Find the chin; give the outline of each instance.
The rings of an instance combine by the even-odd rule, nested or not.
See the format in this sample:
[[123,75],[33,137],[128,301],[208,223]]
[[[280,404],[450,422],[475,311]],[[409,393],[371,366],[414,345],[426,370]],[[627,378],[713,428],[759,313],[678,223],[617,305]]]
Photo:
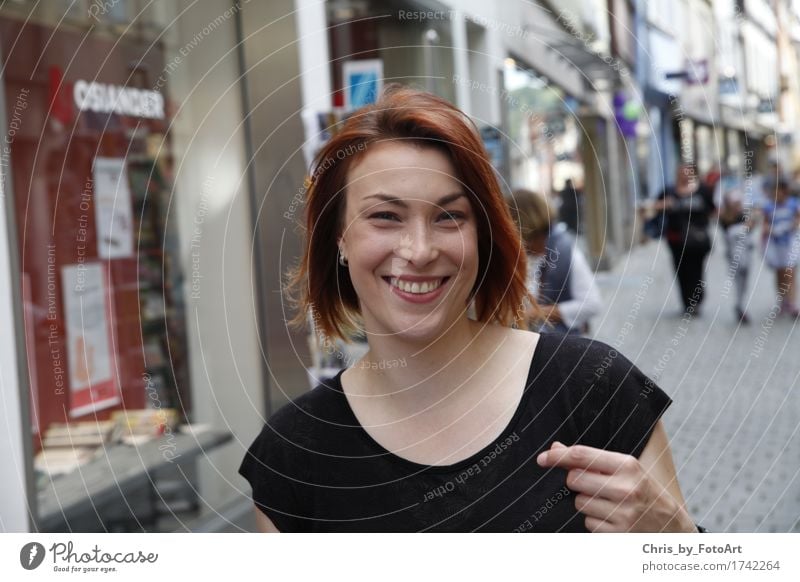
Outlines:
[[383,321],[377,322],[378,335],[391,337],[393,339],[407,341],[411,343],[431,343],[438,339],[450,329],[453,323],[453,318],[448,318],[436,313],[425,316],[396,317],[389,321]]

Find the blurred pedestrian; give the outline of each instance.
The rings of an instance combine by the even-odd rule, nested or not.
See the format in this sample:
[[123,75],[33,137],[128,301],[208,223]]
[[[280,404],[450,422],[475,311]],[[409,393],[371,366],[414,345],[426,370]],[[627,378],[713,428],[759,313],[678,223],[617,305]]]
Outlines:
[[590,318],[598,314],[602,308],[602,300],[594,279],[594,275],[583,253],[577,248],[574,238],[563,223],[555,223],[555,213],[543,195],[529,190],[519,189],[514,192],[511,199],[507,200],[513,216],[517,219],[528,255],[528,291],[536,298],[542,313],[543,325],[536,327],[541,331],[551,330],[575,333],[587,333]]
[[682,164],[678,169],[676,187],[664,189],[655,205],[655,210],[664,210],[666,239],[672,254],[674,266],[678,279],[682,303],[686,314],[692,316],[699,316],[701,304],[704,298],[705,284],[703,277],[705,260],[711,249],[711,240],[708,230],[709,219],[716,209],[713,199],[713,192],[700,184],[694,164]]
[[[763,208],[764,204],[772,201],[773,197],[765,195],[769,186],[775,183],[776,179],[783,174],[777,162],[773,160],[768,162],[766,170],[762,171],[757,171],[751,176],[754,208],[758,209]],[[748,157],[748,152],[745,153],[746,162],[752,165],[752,156]]]
[[763,241],[765,257],[768,266],[776,271],[776,279],[777,303],[780,313],[785,313],[792,317],[798,317],[799,313],[795,301],[795,290],[794,273],[800,252],[800,204],[797,199],[789,196],[789,181],[782,177],[765,182],[765,202],[762,208],[764,220]]
[[559,193],[560,202],[559,211],[559,220],[574,234],[582,234],[583,193],[581,188],[577,187],[574,183],[572,179],[567,179],[564,187]]
[[744,325],[749,324],[749,318],[746,312],[746,305],[747,285],[752,252],[754,245],[752,234],[754,225],[753,214],[753,198],[752,193],[735,175],[725,172],[718,183],[719,196],[715,196],[715,200],[719,201],[720,210],[719,215],[719,225],[724,230],[726,245],[726,254],[729,265],[728,273],[732,279],[735,290],[735,309],[737,320]]

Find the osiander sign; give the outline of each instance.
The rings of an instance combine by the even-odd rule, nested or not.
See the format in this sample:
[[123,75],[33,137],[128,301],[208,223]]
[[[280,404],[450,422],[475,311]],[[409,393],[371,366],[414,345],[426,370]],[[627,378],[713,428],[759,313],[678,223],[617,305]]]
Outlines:
[[99,113],[114,113],[127,116],[156,119],[164,119],[164,97],[156,91],[78,80],[74,85],[73,94],[76,105],[80,111],[89,111]]

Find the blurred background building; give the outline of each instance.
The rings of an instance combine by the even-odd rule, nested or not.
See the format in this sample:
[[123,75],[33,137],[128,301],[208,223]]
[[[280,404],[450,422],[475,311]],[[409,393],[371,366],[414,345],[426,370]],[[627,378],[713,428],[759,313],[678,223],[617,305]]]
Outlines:
[[[574,195],[580,241],[595,268],[610,268],[642,239],[638,207],[673,183],[678,163],[695,162],[702,175],[717,169],[739,174],[767,172],[776,163],[787,174],[800,172],[800,0],[565,0],[558,2],[443,0],[214,0],[147,3],[141,0],[62,0],[44,3],[15,0],[0,6],[0,47],[3,119],[2,192],[0,211],[0,386],[7,439],[0,439],[0,527],[5,530],[222,529],[250,515],[249,491],[235,472],[244,450],[273,410],[308,389],[327,357],[307,332],[287,327],[289,309],[281,293],[285,272],[301,252],[304,181],[315,153],[349,112],[371,101],[386,82],[409,83],[444,96],[470,115],[479,129],[506,192],[521,187],[544,192],[558,205],[564,195]],[[91,492],[76,467],[97,461],[97,451],[113,442],[118,464],[98,472]],[[127,445],[118,444],[121,435],[85,434],[86,450],[73,455],[79,423],[109,422],[126,433]],[[135,451],[149,444],[152,463]]]

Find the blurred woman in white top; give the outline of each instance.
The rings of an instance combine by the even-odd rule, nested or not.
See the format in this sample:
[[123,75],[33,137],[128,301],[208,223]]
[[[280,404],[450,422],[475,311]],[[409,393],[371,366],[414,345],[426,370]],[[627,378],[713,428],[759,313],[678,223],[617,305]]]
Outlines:
[[521,231],[528,255],[528,291],[535,296],[542,312],[542,322],[539,331],[558,331],[566,333],[587,333],[590,319],[600,312],[603,305],[600,293],[594,280],[594,275],[584,255],[577,246],[574,238],[563,223],[556,223],[554,210],[543,195],[529,190],[519,189],[514,191],[508,203]]

